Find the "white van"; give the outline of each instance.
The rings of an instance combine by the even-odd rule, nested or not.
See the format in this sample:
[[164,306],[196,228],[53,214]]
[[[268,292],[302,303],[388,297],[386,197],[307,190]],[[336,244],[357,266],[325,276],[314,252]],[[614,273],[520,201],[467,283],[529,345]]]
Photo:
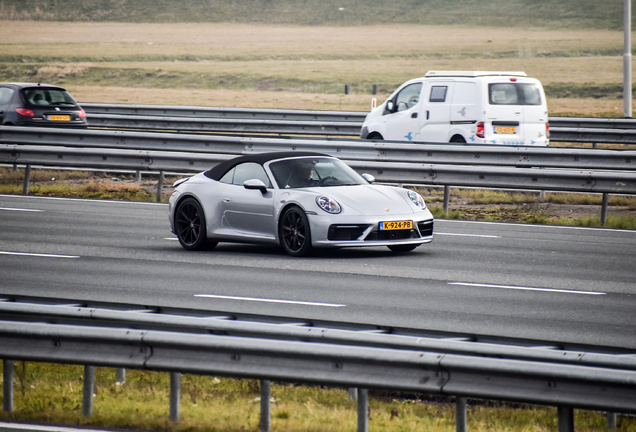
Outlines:
[[382,104],[367,115],[361,130],[361,138],[425,142],[446,142],[511,145],[548,146],[549,139],[548,111],[543,87],[538,80],[530,78],[523,72],[445,71],[429,71],[425,77],[411,80],[403,84]]

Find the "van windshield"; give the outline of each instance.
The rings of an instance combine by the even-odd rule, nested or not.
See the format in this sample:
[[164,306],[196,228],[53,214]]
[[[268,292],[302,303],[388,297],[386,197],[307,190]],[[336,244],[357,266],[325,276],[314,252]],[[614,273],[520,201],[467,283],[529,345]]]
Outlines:
[[541,105],[541,95],[538,85],[533,83],[493,83],[489,85],[489,103],[492,105]]

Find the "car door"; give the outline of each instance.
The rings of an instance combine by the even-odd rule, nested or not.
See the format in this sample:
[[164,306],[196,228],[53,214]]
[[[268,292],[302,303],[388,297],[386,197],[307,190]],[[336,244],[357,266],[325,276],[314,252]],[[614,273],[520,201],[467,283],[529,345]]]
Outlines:
[[[236,166],[233,170],[233,177],[229,186],[224,189],[222,197],[222,207],[224,223],[230,226],[234,232],[241,235],[274,238],[275,234],[273,199],[273,191],[270,180],[261,165],[251,162],[247,162]],[[264,194],[261,190],[247,189],[242,185],[246,180],[261,179],[268,189]]]
[[401,89],[391,101],[391,105],[387,104],[387,108],[384,113],[386,129],[384,138],[388,140],[414,141],[420,126],[419,111],[419,103],[422,86],[422,82],[410,84]]

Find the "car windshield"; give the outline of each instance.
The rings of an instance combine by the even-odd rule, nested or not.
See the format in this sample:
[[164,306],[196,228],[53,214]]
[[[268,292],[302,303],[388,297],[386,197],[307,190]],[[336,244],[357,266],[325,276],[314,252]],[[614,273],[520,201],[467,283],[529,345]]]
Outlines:
[[279,188],[300,188],[322,186],[332,186],[359,185],[368,184],[368,182],[351,168],[340,160],[331,158],[312,157],[310,158],[298,158],[276,161],[269,164],[269,167]]
[[69,93],[62,89],[35,87],[31,88],[27,88],[22,91],[24,98],[30,105],[41,106],[75,106],[76,102]]

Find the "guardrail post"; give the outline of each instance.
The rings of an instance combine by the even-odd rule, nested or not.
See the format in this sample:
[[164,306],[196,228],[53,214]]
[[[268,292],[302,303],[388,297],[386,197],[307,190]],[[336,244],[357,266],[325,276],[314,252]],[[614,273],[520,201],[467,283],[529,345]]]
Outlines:
[[23,195],[28,195],[31,173],[31,166],[27,164],[25,171],[24,183],[23,188]]
[[141,171],[137,169],[135,177],[135,181],[140,182],[142,179]]
[[447,214],[448,212],[449,207],[450,191],[450,187],[447,185],[445,185],[444,188],[443,208],[444,213]]
[[159,177],[157,189],[156,201],[159,202],[161,201],[163,184],[164,183],[165,175],[164,171],[161,171]]
[[608,209],[609,195],[608,193],[603,193],[602,201],[601,218],[601,225],[604,226],[606,225]]
[[261,410],[260,417],[260,422],[259,427],[261,432],[270,432],[271,426],[271,412],[270,408],[271,396],[271,382],[268,380],[260,380],[260,406]]
[[124,368],[117,368],[116,373],[116,382],[121,384],[125,383],[126,377],[126,369]]
[[95,378],[96,367],[86,365],[84,371],[83,399],[82,413],[86,417],[92,414],[93,399]]
[[467,399],[463,397],[456,397],[456,432],[466,432],[467,428]]
[[179,419],[180,406],[181,386],[181,374],[177,372],[171,372],[170,375],[170,420],[175,421]]
[[13,393],[14,371],[14,364],[13,360],[3,359],[3,410],[6,412],[12,412],[14,408],[13,403],[14,397]]
[[607,428],[610,429],[616,429],[617,427],[617,417],[616,413],[608,412],[606,413],[607,423]]
[[352,388],[348,388],[348,396],[351,401],[357,400],[358,394],[358,389],[353,387]]
[[358,402],[357,407],[358,427],[357,432],[368,432],[368,389],[358,388]]
[[569,407],[563,407],[561,405],[558,409],[558,428],[559,432],[574,432],[574,417],[573,408]]

